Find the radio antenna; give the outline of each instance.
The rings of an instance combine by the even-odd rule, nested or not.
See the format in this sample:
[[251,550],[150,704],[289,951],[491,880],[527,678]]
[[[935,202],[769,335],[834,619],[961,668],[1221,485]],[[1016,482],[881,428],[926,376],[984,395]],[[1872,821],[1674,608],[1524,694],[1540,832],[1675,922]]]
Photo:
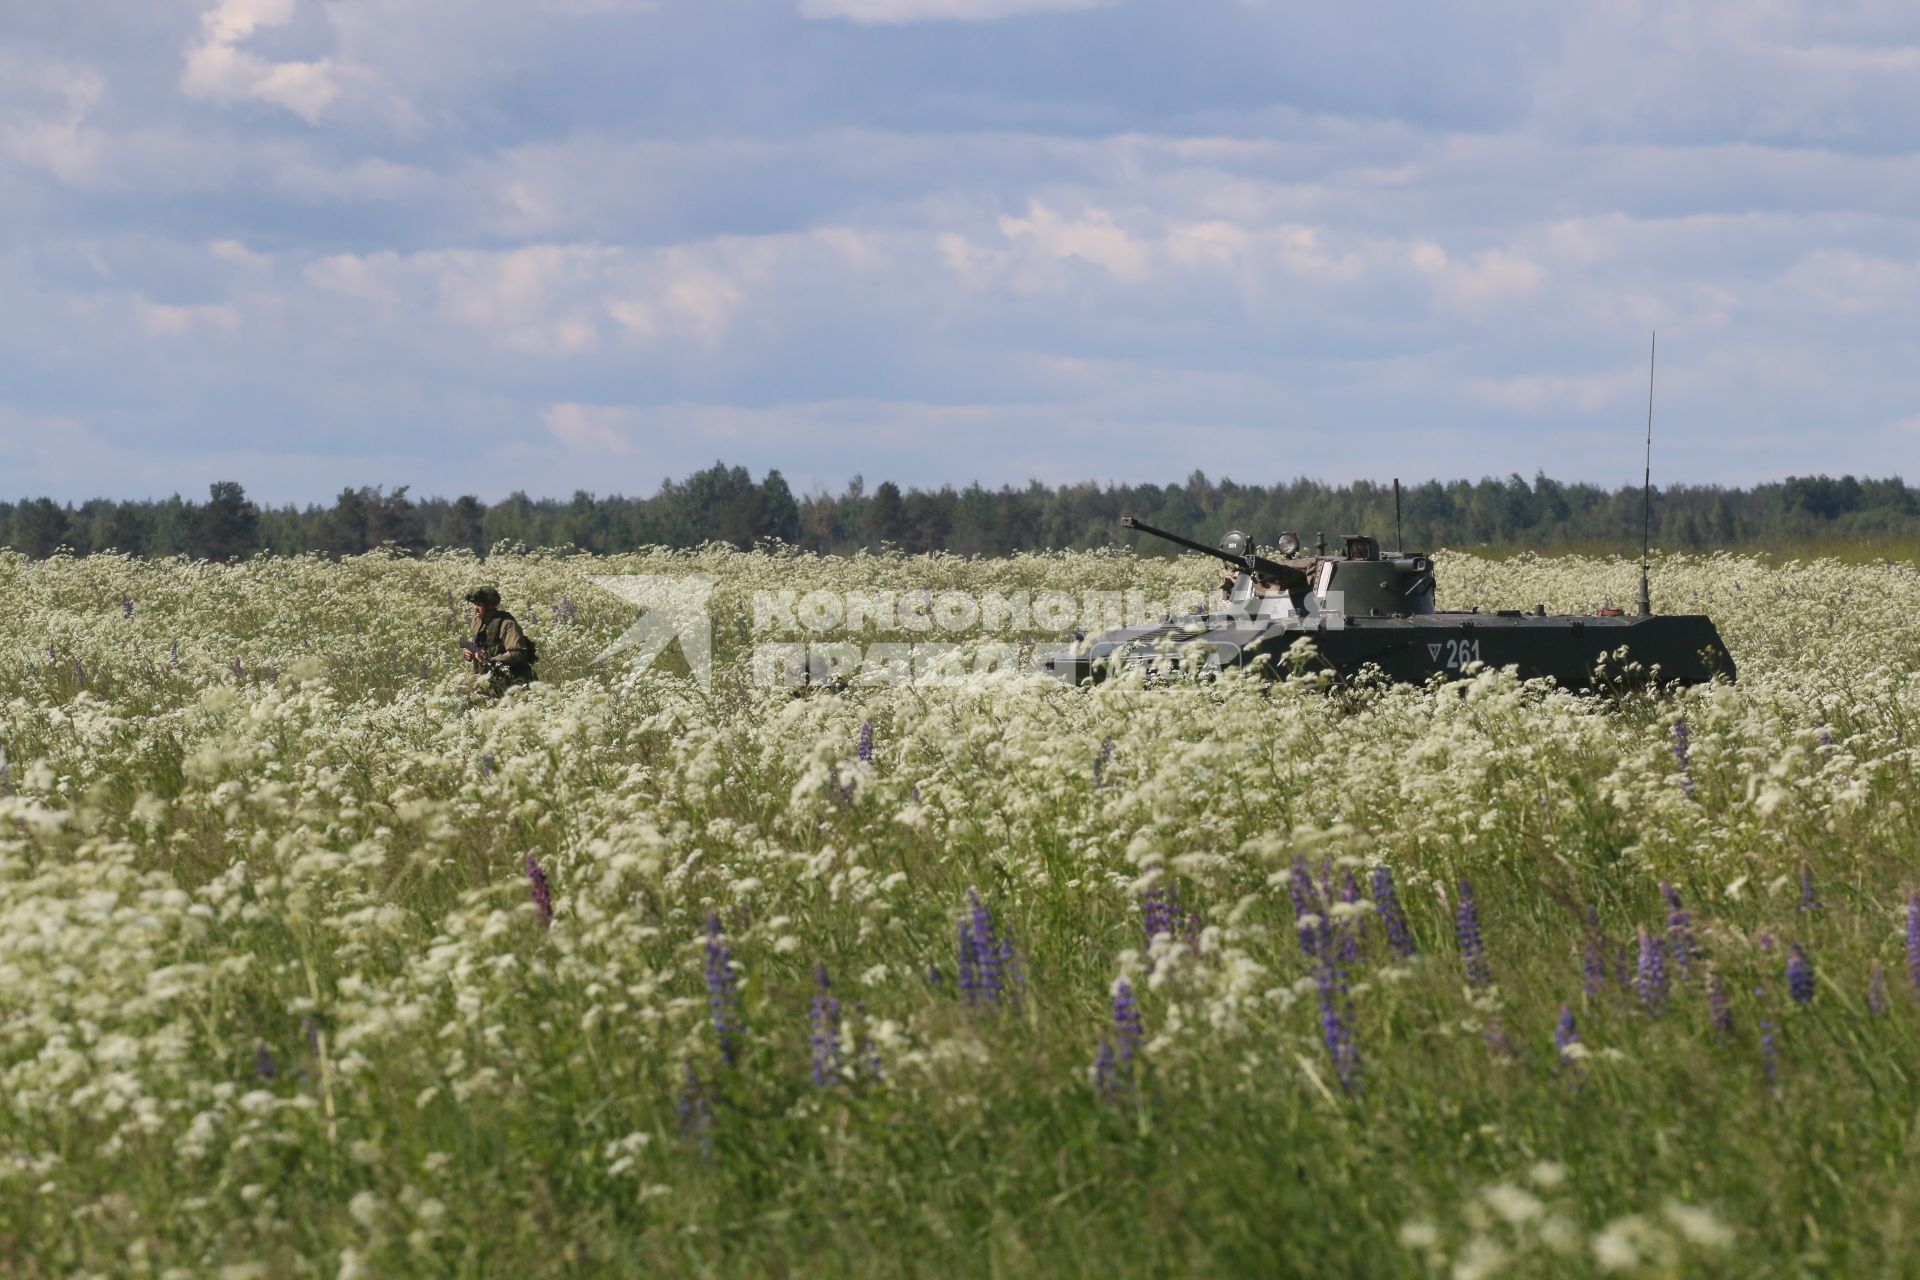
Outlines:
[[1399,478],[1395,477],[1393,481],[1394,496],[1396,536],[1395,541],[1395,555],[1404,554],[1404,542],[1401,530],[1401,491]]
[[1651,615],[1648,566],[1650,551],[1650,464],[1652,431],[1655,359],[1657,352],[1657,330],[1650,340],[1649,375],[1649,392],[1646,443],[1645,470],[1643,474],[1643,545],[1638,606],[1638,616],[1646,617]]

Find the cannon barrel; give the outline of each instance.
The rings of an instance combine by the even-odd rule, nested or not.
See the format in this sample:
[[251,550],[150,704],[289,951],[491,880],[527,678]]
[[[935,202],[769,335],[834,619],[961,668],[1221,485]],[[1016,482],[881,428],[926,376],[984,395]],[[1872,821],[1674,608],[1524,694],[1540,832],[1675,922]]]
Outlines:
[[1197,551],[1233,565],[1294,595],[1306,592],[1311,585],[1307,574],[1296,568],[1252,554],[1238,556],[1147,524],[1124,514],[1120,519],[1121,526],[1159,537],[1187,549]]

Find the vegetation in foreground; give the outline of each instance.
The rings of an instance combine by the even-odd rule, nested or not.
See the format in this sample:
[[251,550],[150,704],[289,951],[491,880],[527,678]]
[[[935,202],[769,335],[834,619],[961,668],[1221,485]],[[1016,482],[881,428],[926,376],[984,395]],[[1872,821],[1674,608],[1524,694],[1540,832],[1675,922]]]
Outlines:
[[[1739,686],[1598,701],[1516,684],[1496,671],[1434,690],[1219,684],[1078,691],[1008,675],[803,697],[748,682],[755,591],[1205,586],[1213,566],[1089,552],[996,561],[707,553],[200,563],[0,556],[11,661],[0,667],[0,1079],[0,1260],[16,1275],[1155,1274],[1861,1275],[1900,1272],[1919,1248],[1920,920],[1913,736],[1920,731],[1920,577],[1909,567],[1672,558],[1655,575],[1660,604],[1713,613],[1741,667]],[[711,572],[720,664],[711,696],[679,674],[592,660],[634,617],[593,575]],[[1574,609],[1634,595],[1627,563],[1449,558],[1441,560],[1442,604]],[[476,705],[456,664],[457,595],[484,571],[540,643],[542,684]]]

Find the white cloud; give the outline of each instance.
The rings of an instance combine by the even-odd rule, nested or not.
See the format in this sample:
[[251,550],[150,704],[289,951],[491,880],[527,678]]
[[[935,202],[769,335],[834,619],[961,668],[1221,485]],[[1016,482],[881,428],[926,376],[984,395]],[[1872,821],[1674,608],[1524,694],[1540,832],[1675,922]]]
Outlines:
[[606,299],[606,310],[634,341],[649,345],[669,336],[689,336],[710,347],[721,341],[745,299],[740,287],[725,275],[683,259],[645,293]]
[[209,330],[230,333],[237,329],[239,317],[234,307],[224,304],[173,305],[153,302],[137,295],[132,300],[133,313],[141,330],[150,335],[161,337],[184,337],[198,331]]
[[1413,247],[1411,258],[1414,268],[1433,283],[1436,292],[1449,309],[1477,316],[1522,301],[1537,291],[1548,275],[1544,269],[1526,256],[1506,249],[1485,250],[1463,258],[1451,257],[1439,245],[1424,243]]
[[1500,378],[1480,377],[1467,380],[1463,389],[1471,399],[1519,414],[1533,416],[1571,411],[1587,415],[1634,401],[1645,389],[1645,370],[1625,369],[1607,373],[1578,375],[1553,375],[1531,374]]
[[815,19],[839,19],[861,24],[886,25],[928,21],[989,21],[1032,14],[1092,9],[1112,1],[1108,0],[799,0],[799,11],[805,17]]
[[200,40],[189,48],[179,87],[188,96],[226,103],[255,99],[285,108],[311,124],[316,123],[340,95],[339,70],[330,60],[269,62],[240,46],[261,29],[283,26],[294,18],[295,0],[220,0],[203,14]]
[[[817,236],[798,236],[767,245],[725,241],[653,251],[584,244],[534,244],[508,250],[452,249],[409,254],[334,254],[313,261],[302,272],[305,282],[324,293],[361,304],[399,341],[433,341],[450,330],[478,336],[491,345],[532,357],[562,360],[594,355],[611,336],[644,348],[682,346],[712,349],[723,343],[747,303],[749,287],[783,258],[794,261],[816,255]],[[847,241],[828,237],[823,243],[843,251]]]
[[622,407],[563,402],[547,406],[542,416],[549,433],[570,451],[621,456],[630,455],[634,450],[623,434],[633,423],[635,416],[632,410]]
[[253,271],[263,270],[273,265],[271,256],[256,252],[237,239],[226,238],[208,244],[208,252],[218,260]]
[[47,172],[63,183],[79,186],[98,174],[105,145],[104,135],[88,122],[105,93],[105,78],[91,69],[28,65],[16,58],[0,59],[0,74],[40,100],[33,105],[0,115],[0,152],[18,163]]
[[1148,251],[1115,222],[1111,213],[1096,208],[1073,220],[1063,219],[1037,200],[1031,204],[1026,218],[1002,217],[998,223],[1003,236],[1012,241],[1028,240],[1041,256],[1057,258],[1077,258],[1101,267],[1121,280],[1138,280],[1148,272]]
[[1784,274],[1781,283],[1805,299],[1821,313],[1834,316],[1911,315],[1920,309],[1920,261],[1912,258],[1897,259],[1840,248],[1820,248],[1809,253]]

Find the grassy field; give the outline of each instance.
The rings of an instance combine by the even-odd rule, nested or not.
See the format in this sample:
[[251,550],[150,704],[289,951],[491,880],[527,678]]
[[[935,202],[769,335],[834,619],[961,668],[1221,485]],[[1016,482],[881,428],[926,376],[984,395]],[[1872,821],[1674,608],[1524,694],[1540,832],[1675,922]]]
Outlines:
[[[1669,698],[1582,699],[1485,672],[1452,687],[1325,690],[1305,682],[1073,690],[1011,674],[799,697],[749,680],[756,591],[1204,589],[1210,566],[1089,552],[995,561],[712,554],[187,562],[0,557],[8,659],[0,668],[0,1077],[0,1273],[13,1276],[1086,1275],[1895,1275],[1920,1256],[1920,833],[1914,750],[1920,729],[1920,575],[1910,566],[1670,557],[1656,565],[1656,603],[1719,620],[1741,681]],[[710,573],[718,662],[710,695],[668,664],[593,661],[637,616],[596,574]],[[1634,598],[1634,566],[1617,560],[1440,558],[1441,604],[1587,609]],[[541,684],[479,700],[455,662],[463,588],[491,580],[541,645]]]

